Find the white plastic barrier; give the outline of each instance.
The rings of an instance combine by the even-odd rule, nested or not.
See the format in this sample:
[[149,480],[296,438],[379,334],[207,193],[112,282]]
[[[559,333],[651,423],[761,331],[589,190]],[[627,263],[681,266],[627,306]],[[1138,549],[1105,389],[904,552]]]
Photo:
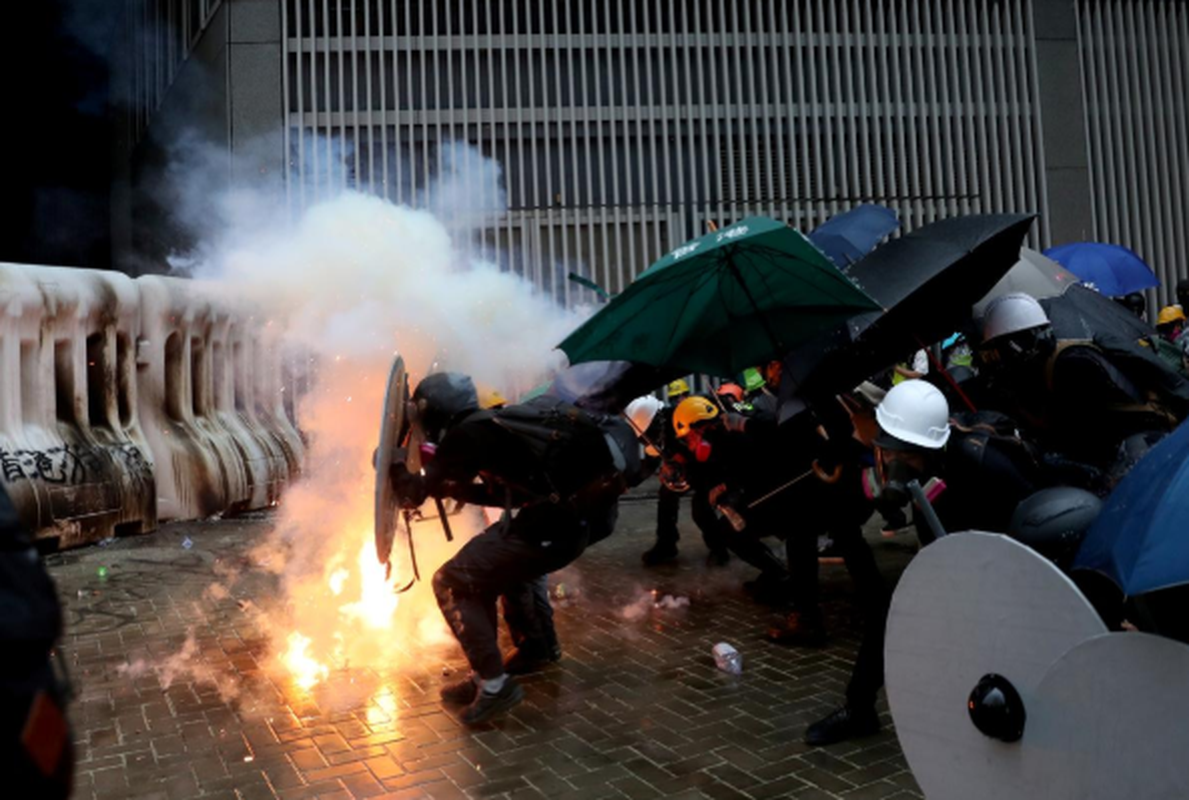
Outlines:
[[152,461],[138,421],[134,355],[141,310],[134,282],[122,274],[0,263],[0,369],[5,378],[0,389],[0,475],[19,512],[41,538],[56,539],[61,547],[152,529],[157,520],[156,493]]
[[306,383],[305,359],[284,358],[273,324],[241,302],[223,299],[209,284],[162,277],[131,279],[118,273],[0,263],[0,470],[0,478],[16,506],[41,539],[55,539],[61,548],[154,528],[160,519],[188,519],[276,505],[286,485],[301,473],[305,447],[287,410],[287,394]]
[[247,393],[251,400],[246,415],[254,426],[264,431],[283,454],[286,461],[288,480],[294,480],[301,474],[304,458],[304,444],[286,408],[291,379],[286,379],[286,373],[292,374],[294,364],[305,363],[285,352],[271,323],[266,320],[258,335],[244,345],[245,360],[247,367]]
[[249,493],[248,508],[262,508],[276,504],[291,475],[290,466],[283,447],[254,415],[248,354],[259,335],[257,318],[243,310],[227,310],[222,313],[212,334],[214,407],[218,421],[231,435],[239,448],[248,471]]
[[279,343],[268,321],[251,307],[223,296],[210,284],[148,275],[137,280],[142,304],[142,336],[139,349],[141,408],[150,445],[159,458],[158,476],[161,518],[165,519],[201,517],[276,505],[285,486],[300,474],[304,452],[299,434],[284,414]]
[[137,278],[142,308],[142,327],[137,356],[140,408],[146,438],[156,457],[160,518],[165,519],[189,519],[209,516],[249,506],[250,495],[248,469],[231,434],[218,421],[213,402],[213,376],[210,356],[211,335],[217,313],[211,301],[199,295],[191,281],[154,276]]

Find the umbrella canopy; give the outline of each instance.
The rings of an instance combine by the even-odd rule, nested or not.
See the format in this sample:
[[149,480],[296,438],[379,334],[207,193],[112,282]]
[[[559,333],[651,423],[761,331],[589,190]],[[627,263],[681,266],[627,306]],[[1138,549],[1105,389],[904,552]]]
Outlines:
[[558,345],[574,363],[602,360],[626,360],[681,374],[702,373],[724,377],[777,357],[822,330],[838,325],[857,313],[880,308],[840,272],[802,234],[773,219],[753,217],[684,244],[657,262]]
[[833,217],[813,230],[808,236],[809,240],[823,252],[840,268],[845,269],[871,252],[879,242],[899,227],[899,221],[894,211],[883,206],[872,204],[863,204],[851,210]]
[[1182,424],[1141,459],[1109,496],[1100,514],[1081,545],[1073,567],[1097,570],[1109,576],[1130,596],[1189,582],[1189,529],[1186,524],[1189,514],[1189,424]]
[[1143,338],[1157,336],[1156,331],[1144,321],[1116,302],[1080,284],[1071,288],[1062,295],[1046,298],[1040,300],[1052,324],[1055,335],[1063,339],[1092,339],[1095,335],[1108,334],[1133,341]]
[[1079,278],[1056,262],[1035,250],[1026,247],[1021,249],[1019,259],[982,300],[975,304],[973,311],[975,318],[981,318],[990,302],[998,297],[1011,293],[1025,293],[1037,299],[1059,296],[1072,286],[1079,282]]
[[1116,297],[1158,286],[1160,282],[1145,262],[1134,252],[1120,245],[1089,242],[1083,242],[1057,246],[1044,251],[1044,255],[1056,261],[1076,275],[1085,283],[1108,297]]
[[851,267],[848,275],[886,310],[882,312],[852,317],[845,332],[829,331],[805,349],[791,353],[785,363],[786,373],[792,375],[797,386],[781,388],[783,393],[803,389],[808,392],[832,394],[852,386],[926,344],[944,339],[969,319],[971,306],[986,294],[1018,260],[1020,248],[1035,215],[971,215],[940,220],[882,246]]

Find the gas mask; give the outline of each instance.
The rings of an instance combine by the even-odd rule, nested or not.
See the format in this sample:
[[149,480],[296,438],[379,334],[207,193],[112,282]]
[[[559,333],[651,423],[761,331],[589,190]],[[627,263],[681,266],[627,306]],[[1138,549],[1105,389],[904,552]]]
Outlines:
[[[864,470],[861,477],[865,497],[872,502],[879,514],[884,518],[888,528],[893,530],[906,527],[908,521],[903,509],[913,500],[907,485],[914,480],[925,483],[925,472],[923,459],[918,454],[885,449],[877,446],[875,452],[875,466]],[[930,482],[934,487],[930,501],[936,498],[945,485],[939,481]]]
[[685,445],[697,462],[703,463],[709,460],[712,450],[712,444],[703,437],[702,429],[697,428],[691,428],[685,439]]

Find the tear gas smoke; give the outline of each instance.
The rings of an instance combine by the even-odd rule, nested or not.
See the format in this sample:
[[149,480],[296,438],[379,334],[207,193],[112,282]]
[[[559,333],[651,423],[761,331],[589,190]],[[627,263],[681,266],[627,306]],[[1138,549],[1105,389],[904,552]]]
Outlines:
[[[409,567],[398,539],[391,581],[376,562],[372,541],[373,489],[372,453],[378,442],[380,409],[393,354],[403,355],[413,383],[436,365],[470,373],[478,383],[510,397],[539,382],[563,362],[553,348],[580,320],[581,312],[563,310],[521,278],[473,258],[474,225],[497,213],[485,205],[482,215],[460,200],[469,196],[467,184],[455,170],[465,163],[471,175],[477,163],[498,179],[498,166],[465,145],[450,146],[444,172],[426,194],[434,205],[464,210],[446,223],[428,211],[399,206],[374,197],[348,192],[313,206],[291,223],[275,213],[284,203],[240,188],[226,195],[215,217],[228,223],[222,229],[206,233],[202,249],[186,265],[193,276],[240,302],[249,301],[267,313],[278,332],[277,346],[302,348],[313,377],[310,391],[297,402],[298,421],[309,438],[305,474],[285,495],[272,538],[254,551],[253,561],[278,574],[281,591],[275,608],[264,609],[274,653],[299,687],[308,689],[345,667],[399,668],[403,664],[423,666],[426,648],[451,641],[430,590],[429,576],[460,544],[446,545],[437,520],[413,524],[422,581],[406,594],[394,595],[394,582],[407,580]],[[476,514],[455,519],[453,526],[462,539],[481,525]],[[502,202],[500,195],[488,195],[483,202]]]

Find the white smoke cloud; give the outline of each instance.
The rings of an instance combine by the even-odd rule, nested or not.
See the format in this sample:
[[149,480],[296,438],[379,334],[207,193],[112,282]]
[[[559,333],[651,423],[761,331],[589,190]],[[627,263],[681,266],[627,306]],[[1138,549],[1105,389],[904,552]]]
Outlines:
[[[475,243],[506,210],[500,168],[466,144],[447,144],[442,147],[442,173],[420,198],[426,209],[402,206],[349,190],[319,202],[291,220],[280,186],[215,188],[203,181],[177,183],[175,194],[197,227],[199,246],[175,265],[238,302],[249,302],[266,314],[282,345],[308,352],[314,381],[298,405],[298,420],[309,441],[305,474],[284,496],[273,537],[254,549],[251,560],[276,575],[281,587],[275,602],[257,610],[278,662],[302,685],[334,686],[333,670],[350,667],[423,667],[426,654],[452,642],[429,588],[429,577],[482,523],[471,511],[453,520],[458,541],[447,545],[435,520],[413,525],[422,582],[397,598],[391,587],[410,578],[410,564],[404,550],[395,553],[393,577],[386,585],[372,546],[373,468],[383,392],[393,354],[401,353],[415,382],[434,366],[471,373],[476,382],[511,397],[541,381],[564,363],[554,346],[577,325],[585,312],[563,309],[523,279],[477,257]],[[226,600],[237,576],[220,576],[224,580],[207,588],[207,601]],[[221,157],[193,144],[186,149],[191,164]],[[175,168],[175,180],[187,173]]]

